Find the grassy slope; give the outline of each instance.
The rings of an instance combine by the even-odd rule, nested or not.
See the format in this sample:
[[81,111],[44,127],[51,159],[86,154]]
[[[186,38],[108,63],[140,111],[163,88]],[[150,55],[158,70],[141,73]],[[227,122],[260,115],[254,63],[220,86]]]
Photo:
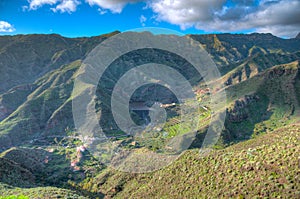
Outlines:
[[300,196],[300,186],[299,155],[300,147],[299,143],[300,129],[300,125],[293,125],[276,130],[271,133],[261,135],[254,139],[237,144],[222,150],[214,150],[208,155],[203,157],[199,155],[198,150],[189,150],[174,163],[167,167],[155,172],[146,174],[129,174],[107,169],[97,176],[86,181],[80,185],[90,191],[102,191],[107,197],[126,198],[214,198],[227,198],[231,197],[236,198],[272,198],[276,197],[291,198],[296,198]]
[[[260,135],[253,139],[239,143],[221,150],[214,150],[202,157],[196,149],[187,151],[177,160],[169,166],[155,172],[144,174],[132,174],[120,172],[107,168],[88,177],[80,183],[73,184],[77,190],[85,191],[90,194],[94,193],[105,194],[107,198],[113,197],[118,198],[193,198],[227,198],[231,197],[236,198],[272,198],[276,197],[289,198],[298,198],[300,195],[300,172],[299,168],[300,134],[300,125],[295,124],[282,128],[278,129],[273,132]],[[34,198],[55,198],[59,197],[74,198],[79,198],[81,192],[74,192],[69,189],[65,189],[43,186],[31,188],[22,188],[14,187],[1,183],[0,188],[2,195],[13,195],[20,194]],[[5,152],[4,156],[10,152]]]
[[9,186],[5,184],[0,184],[0,190],[2,194],[3,198],[5,196],[12,196],[10,195],[17,196],[22,195],[27,197],[31,199],[36,199],[40,198],[47,199],[65,198],[72,199],[84,199],[88,197],[86,197],[78,195],[76,192],[69,190],[61,188],[53,187],[47,187],[27,188],[17,188]]

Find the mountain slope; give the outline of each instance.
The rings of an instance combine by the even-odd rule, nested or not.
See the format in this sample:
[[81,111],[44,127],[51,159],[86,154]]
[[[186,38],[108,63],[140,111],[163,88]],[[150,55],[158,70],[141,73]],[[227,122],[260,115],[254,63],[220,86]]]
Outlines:
[[[19,169],[13,169],[14,173],[9,173],[16,176],[7,178],[5,179],[15,179],[19,177],[19,182],[7,181],[4,183],[0,183],[0,192],[4,195],[21,194],[29,196],[33,198],[45,197],[50,198],[65,197],[76,198],[80,197],[95,198],[95,194],[104,194],[106,198],[187,198],[199,197],[210,198],[230,197],[237,198],[262,198],[267,197],[298,198],[300,195],[300,173],[298,167],[299,158],[300,126],[299,125],[291,125],[278,129],[273,132],[258,136],[254,139],[239,143],[221,150],[214,150],[204,156],[201,157],[198,150],[189,150],[171,165],[155,172],[144,174],[133,174],[120,172],[109,168],[104,169],[99,172],[91,172],[94,166],[85,165],[84,173],[87,175],[83,181],[75,183],[74,182],[66,189],[45,186],[28,189],[20,188],[20,184],[32,186],[33,177],[31,178],[26,177],[26,172],[23,172],[22,176],[17,176],[18,172],[24,170],[22,163],[27,163],[27,161],[23,160]],[[2,154],[23,154],[22,149],[13,149]],[[8,172],[4,169],[0,176],[5,176]],[[51,163],[51,153],[49,159],[49,164],[54,164],[58,166],[57,162]],[[5,159],[4,164],[9,161],[15,164],[13,160]],[[73,176],[81,173],[73,172]],[[6,184],[13,184],[18,186],[16,187]],[[8,158],[16,159],[5,155]],[[3,165],[2,159],[0,164]],[[70,189],[78,191],[70,191]]]
[[233,140],[248,139],[251,137],[263,132],[268,132],[296,121],[299,117],[300,109],[299,105],[300,100],[297,96],[297,83],[299,76],[299,70],[300,68],[299,61],[297,61],[286,64],[275,66],[245,81],[227,88],[228,101],[232,103],[227,108],[227,118],[225,123],[226,131],[224,136],[228,138],[227,142],[236,142]]
[[222,83],[228,86],[229,85],[238,83],[252,77],[257,74],[276,65],[284,64],[300,60],[300,52],[296,52],[294,53],[284,54],[272,53],[268,54],[264,54],[258,53],[246,59],[241,63],[235,65],[235,66],[232,70],[224,69],[222,72],[225,74],[222,79]]
[[190,37],[203,44],[208,53],[211,54],[215,62],[218,66],[223,67],[235,63],[252,56],[258,53],[266,54],[273,53],[279,53],[283,54],[290,53],[297,51],[300,51],[300,40],[296,39],[285,39],[279,38],[270,34],[263,34],[253,33],[251,34],[219,34],[197,35],[190,35]]
[[[0,132],[1,136],[0,143],[1,148],[5,148],[20,144],[20,142],[28,142],[33,139],[44,135],[43,132],[54,131],[59,134],[65,133],[64,129],[68,127],[73,128],[71,102],[70,98],[73,87],[74,74],[81,64],[81,61],[75,61],[75,62],[65,65],[60,68],[47,74],[35,82],[32,86],[31,93],[28,92],[24,102],[11,113],[8,112],[8,115],[4,120],[0,122]],[[12,98],[17,98],[21,93],[17,91],[10,94]],[[6,94],[2,97],[2,107],[9,109],[3,102],[3,97],[5,98],[8,94]],[[63,115],[61,115],[61,111],[65,111]],[[59,126],[57,124],[59,120]]]
[[41,35],[37,34],[31,35],[1,36],[0,39],[0,77],[1,81],[0,88],[0,94],[18,85],[32,83],[38,78],[50,71],[59,68],[61,65],[69,63],[78,59],[81,59],[97,45],[108,37],[120,33],[116,31],[112,33],[96,37],[86,38],[66,38],[56,34],[46,35]]
[[[232,35],[228,34],[212,35],[191,35],[191,37],[201,42],[214,59],[220,69],[222,76],[217,82],[224,84],[227,95],[227,106],[219,110],[227,113],[225,127],[215,148],[208,156],[199,157],[198,149],[201,145],[212,114],[210,110],[210,96],[219,90],[207,91],[200,78],[193,80],[194,89],[199,91],[198,99],[204,106],[199,112],[201,123],[197,136],[189,150],[173,164],[158,171],[147,174],[131,174],[118,172],[102,165],[86,151],[81,153],[76,148],[83,145],[74,129],[72,110],[72,90],[77,71],[88,52],[106,38],[119,32],[97,37],[68,39],[57,35],[24,35],[0,37],[0,80],[0,169],[0,192],[5,195],[22,194],[35,198],[42,197],[81,197],[93,198],[97,197],[136,198],[191,198],[196,195],[200,197],[225,198],[281,197],[286,198],[299,198],[300,180],[298,165],[300,123],[300,64],[300,39],[281,39],[268,34]],[[113,137],[121,132],[113,128],[112,117],[104,111],[110,106],[107,96],[120,77],[132,66],[155,61],[175,67],[188,78],[193,72],[188,64],[177,57],[173,59],[171,55],[154,49],[144,49],[139,52],[133,52],[114,62],[98,85],[99,92],[96,101],[97,111],[101,112],[100,123],[111,129],[107,136]],[[133,142],[132,138],[111,138],[135,150],[141,149],[156,151],[164,146],[163,135],[158,134],[154,141],[150,140]],[[146,97],[173,100],[174,96],[159,87],[155,96],[148,92],[147,88],[141,87],[133,96],[132,101],[138,101]],[[175,135],[178,130],[178,106],[167,108],[171,113],[163,130]],[[9,56],[15,59],[8,60]]]
[[102,191],[107,197],[122,198],[192,198],[196,196],[203,198],[227,198],[231,197],[236,198],[260,198],[269,197],[298,198],[300,195],[300,173],[298,167],[298,162],[300,127],[299,125],[293,125],[276,130],[269,134],[262,135],[252,140],[240,143],[222,150],[218,150],[211,152],[208,156],[201,157],[197,150],[188,151],[172,164],[167,167],[155,172],[147,174],[129,174],[107,169],[100,174],[81,183],[81,186],[91,191]]

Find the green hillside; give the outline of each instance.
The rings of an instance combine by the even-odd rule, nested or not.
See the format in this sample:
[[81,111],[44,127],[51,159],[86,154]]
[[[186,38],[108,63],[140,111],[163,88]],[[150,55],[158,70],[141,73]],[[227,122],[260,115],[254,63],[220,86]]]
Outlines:
[[86,38],[66,38],[56,34],[46,35],[39,34],[27,35],[5,36],[0,36],[0,61],[1,59],[0,76],[1,81],[0,90],[0,94],[14,87],[22,84],[33,83],[38,78],[50,71],[59,68],[60,66],[82,58],[96,46],[108,37],[118,33],[117,31],[109,34],[96,37]]
[[[206,198],[227,198],[231,197],[236,198],[274,198],[278,197],[287,198],[298,198],[300,195],[300,174],[298,166],[299,159],[298,155],[300,150],[299,145],[300,125],[290,125],[267,134],[261,135],[254,139],[237,144],[221,150],[213,150],[209,155],[203,156],[199,156],[198,150],[189,150],[182,155],[179,159],[169,166],[158,171],[146,174],[132,174],[119,172],[108,168],[95,173],[91,173],[82,181],[75,184],[69,181],[70,185],[69,189],[77,190],[77,194],[73,191],[59,188],[47,187],[29,188],[16,188],[22,186],[13,187],[2,183],[0,189],[4,195],[10,195],[21,194],[35,198],[41,197],[50,198],[63,197],[76,198],[80,195],[93,198],[97,195],[103,194],[108,198],[112,197],[119,198],[192,198],[196,196]],[[31,183],[30,179],[21,178]]]
[[[222,77],[214,82],[224,85],[227,96],[226,106],[216,111],[226,113],[225,126],[217,143],[208,155],[201,157],[199,151],[206,133],[212,114],[210,96],[220,90],[207,91],[201,77],[192,79],[194,72],[185,60],[157,49],[144,49],[139,52],[132,52],[115,61],[105,73],[98,86],[96,102],[96,107],[100,126],[107,130],[107,136],[124,148],[138,151],[164,151],[166,144],[173,136],[186,134],[190,129],[178,125],[180,111],[177,105],[166,108],[168,114],[167,121],[163,129],[166,135],[158,133],[146,140],[127,136],[117,127],[109,110],[110,105],[108,100],[114,86],[120,77],[133,66],[153,61],[174,67],[192,82],[194,90],[202,91],[197,96],[203,107],[188,117],[193,118],[200,116],[196,137],[189,149],[174,163],[157,171],[145,174],[133,174],[116,171],[103,165],[87,151],[78,152],[77,148],[83,145],[74,126],[72,111],[72,100],[76,95],[72,96],[73,84],[82,61],[91,50],[105,39],[120,32],[114,32],[109,34],[88,38],[66,38],[59,35],[30,35],[0,36],[0,196],[24,195],[30,198],[193,198],[253,198],[300,198],[299,146],[300,122],[300,39],[282,39],[269,34],[250,34],[188,35],[194,39],[199,41],[210,54],[220,70]],[[144,98],[154,101],[157,96],[166,104],[170,104],[176,100],[169,90],[152,85],[137,89],[131,100],[137,103]],[[145,120],[144,115],[133,114],[134,121],[142,125]],[[149,94],[148,90],[156,89],[156,95]]]
[[[253,140],[241,143],[223,150],[213,151],[210,155],[200,158],[197,150],[192,150],[187,152],[177,161],[168,167],[151,174],[133,175],[108,170],[93,179],[92,188],[97,186],[98,182],[102,182],[100,190],[109,195],[113,195],[117,198],[192,198],[196,196],[200,198],[260,198],[269,197],[298,198],[300,195],[300,175],[298,166],[299,140],[300,127],[295,125],[287,128],[280,129],[269,134],[261,136]],[[103,178],[106,179],[103,184]]]

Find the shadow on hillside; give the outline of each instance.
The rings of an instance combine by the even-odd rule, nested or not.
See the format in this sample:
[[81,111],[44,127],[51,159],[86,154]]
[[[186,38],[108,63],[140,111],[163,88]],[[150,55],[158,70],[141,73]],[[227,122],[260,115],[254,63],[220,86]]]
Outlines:
[[[74,191],[79,195],[81,195],[94,198],[98,197],[103,198],[104,196],[101,192],[93,193],[87,190],[80,189],[76,185],[81,182],[85,179],[85,172],[82,170],[73,170],[70,166],[70,161],[67,157],[56,152],[49,152],[45,150],[40,149],[18,148],[12,148],[0,154],[0,182],[9,185],[13,187],[26,188],[43,188],[52,187],[61,188],[69,190]],[[67,181],[73,181],[72,185]]]
[[[228,95],[233,99],[238,98],[231,107],[228,107],[226,111],[227,112],[225,126],[217,146],[226,146],[231,144],[249,139],[259,134],[271,131],[286,125],[293,121],[293,118],[299,117],[299,101],[300,97],[299,70],[299,66],[291,65],[279,66],[258,75],[256,81],[261,81],[256,90],[246,91],[253,94],[242,96],[241,93],[244,87],[251,87],[252,81],[246,81],[239,85],[242,86],[232,86],[227,88]],[[197,148],[201,147],[204,138],[206,134],[206,129],[201,132],[199,132],[191,148]]]
[[[215,147],[217,148],[227,146],[239,142],[250,139],[253,135],[265,132],[266,128],[262,122],[269,120],[273,113],[272,111],[268,110],[269,102],[268,96],[261,95],[257,95],[256,100],[249,102],[242,100],[237,100],[232,108],[233,109],[227,109],[226,117],[223,130],[220,138],[217,143]],[[190,147],[191,148],[201,148],[204,139],[207,133],[207,128],[198,132],[195,139]]]

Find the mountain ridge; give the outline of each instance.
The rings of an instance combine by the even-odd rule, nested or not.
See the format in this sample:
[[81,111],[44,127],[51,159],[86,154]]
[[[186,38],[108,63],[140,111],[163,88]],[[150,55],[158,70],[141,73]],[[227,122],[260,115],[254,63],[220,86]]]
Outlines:
[[[72,119],[71,94],[75,71],[80,67],[82,60],[92,47],[100,43],[108,37],[120,33],[114,32],[108,34],[90,38],[77,38],[64,41],[65,39],[58,35],[38,35],[13,36],[12,38],[19,37],[28,42],[28,37],[33,39],[33,46],[42,47],[44,43],[48,42],[48,37],[53,38],[49,41],[65,45],[66,43],[71,45],[61,55],[61,47],[49,47],[44,53],[49,51],[52,56],[51,60],[54,64],[47,68],[48,62],[44,64],[47,69],[37,66],[44,71],[50,71],[40,73],[40,77],[20,85],[14,86],[14,84],[7,86],[8,91],[0,94],[0,142],[3,147],[13,146],[14,144],[27,137],[27,141],[34,139],[40,135],[51,135],[51,133],[65,134],[64,129],[69,128],[75,128]],[[193,38],[202,43],[208,52],[212,55],[214,60],[218,63],[220,69],[224,74],[220,83],[230,86],[232,81],[239,83],[277,64],[284,64],[299,60],[300,43],[289,48],[294,52],[273,50],[280,46],[286,47],[294,39],[286,40],[278,38],[270,34],[261,34],[255,33],[248,35],[241,34],[233,35],[229,34],[211,35],[189,35]],[[253,46],[257,46],[261,50],[253,55]],[[13,141],[9,141],[8,134],[15,135]],[[1,69],[9,68],[4,62],[0,68]],[[270,42],[264,38],[275,39],[276,42]],[[223,57],[226,62],[218,62]],[[23,136],[15,136],[21,132]],[[80,50],[86,44],[85,50]],[[37,46],[36,41],[41,41]],[[14,49],[19,53],[20,49]],[[30,67],[36,67],[34,63]],[[22,47],[24,42],[20,42]],[[60,46],[55,44],[51,46]],[[49,59],[50,55],[45,58]],[[70,57],[65,59],[64,56]],[[39,38],[47,38],[44,40]],[[257,45],[261,42],[261,46]]]
[[[0,37],[0,192],[4,195],[23,194],[33,198],[46,197],[52,198],[59,197],[82,198],[116,198],[167,197],[189,198],[195,195],[206,197],[237,197],[241,198],[254,197],[295,197],[299,195],[300,176],[296,166],[298,162],[296,154],[299,149],[300,85],[300,39],[282,39],[270,34],[229,34],[187,35],[201,43],[216,63],[222,78],[215,80],[219,85],[223,85],[227,95],[226,105],[216,112],[226,112],[225,124],[219,140],[208,156],[199,157],[199,151],[208,127],[212,113],[210,109],[210,96],[219,90],[209,90],[201,78],[195,79],[193,87],[203,107],[194,114],[200,115],[196,138],[189,149],[174,163],[158,171],[147,174],[132,174],[119,172],[102,165],[87,149],[81,150],[84,146],[74,125],[72,111],[72,100],[78,96],[72,94],[74,80],[77,76],[77,72],[87,54],[101,42],[120,32],[115,32],[90,38],[64,38],[59,35],[47,35],[7,36]],[[97,96],[95,109],[100,119],[100,125],[112,129],[107,136],[121,147],[135,151],[149,150],[157,152],[164,147],[165,141],[185,131],[178,126],[179,111],[176,104],[166,108],[169,114],[163,131],[168,132],[167,136],[156,134],[153,139],[141,140],[128,136],[117,136],[125,134],[113,128],[111,115],[106,113],[109,103],[107,98]],[[121,74],[125,73],[131,64],[140,64],[144,61],[155,61],[162,59],[159,63],[171,65],[187,76],[193,73],[188,64],[177,57],[172,57],[168,54],[154,49],[142,49],[140,53],[134,52],[115,61],[103,78],[102,84],[98,85],[100,95],[111,90]],[[139,89],[131,100],[138,100],[151,94],[145,95],[145,91],[156,88],[152,86]],[[155,94],[162,98],[174,98],[163,89],[158,89]],[[133,114],[134,121],[141,122],[146,118],[137,114]]]

